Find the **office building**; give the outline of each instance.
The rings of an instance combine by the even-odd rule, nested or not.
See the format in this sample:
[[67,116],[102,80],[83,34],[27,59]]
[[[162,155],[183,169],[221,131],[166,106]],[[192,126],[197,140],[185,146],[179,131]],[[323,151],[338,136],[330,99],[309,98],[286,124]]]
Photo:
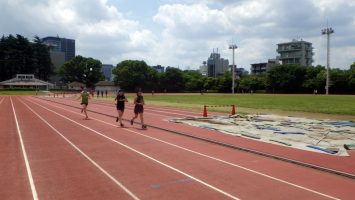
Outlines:
[[220,54],[218,52],[218,48],[216,53],[213,51],[207,61],[207,76],[211,77],[215,77],[223,75],[226,70],[227,72],[230,68],[229,67],[229,63],[228,59],[221,58]]
[[102,64],[101,72],[102,72],[104,76],[106,81],[111,81],[113,79],[112,76],[113,65],[111,64]]
[[62,38],[49,36],[41,39],[44,44],[46,44],[51,47],[51,51],[56,52],[64,52],[65,57],[65,61],[68,61],[75,57],[75,40],[71,39]]
[[207,76],[208,75],[207,62],[205,61],[204,60],[201,66],[200,65],[199,71],[203,76]]
[[269,69],[274,66],[280,64],[279,60],[277,59],[269,59],[268,62],[263,63],[259,63],[251,64],[251,68],[250,70],[252,75],[256,75],[264,73]]
[[312,66],[313,58],[313,50],[312,43],[301,40],[293,40],[292,42],[282,43],[278,44],[277,52],[280,54],[278,58],[282,63],[283,64],[298,64],[304,66]]
[[160,65],[155,65],[157,66],[152,66],[153,70],[154,69],[159,73],[164,73],[165,69],[166,68]]

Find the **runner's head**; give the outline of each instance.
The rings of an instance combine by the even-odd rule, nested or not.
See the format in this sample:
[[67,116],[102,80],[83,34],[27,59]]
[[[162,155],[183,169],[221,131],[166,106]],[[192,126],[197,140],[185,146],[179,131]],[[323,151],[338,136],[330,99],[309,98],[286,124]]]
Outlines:
[[125,92],[121,89],[117,92],[121,95],[125,94],[123,93]]
[[138,89],[137,96],[142,96],[142,92],[143,91],[139,90]]

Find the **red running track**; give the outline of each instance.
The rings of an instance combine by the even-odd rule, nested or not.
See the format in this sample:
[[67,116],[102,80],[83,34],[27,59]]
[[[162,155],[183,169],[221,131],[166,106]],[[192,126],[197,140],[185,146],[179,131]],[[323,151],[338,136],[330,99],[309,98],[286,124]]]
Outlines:
[[[255,140],[223,134],[211,130],[203,129],[182,124],[174,124],[167,122],[167,119],[172,118],[176,118],[190,116],[196,116],[197,113],[180,109],[181,110],[175,109],[161,108],[154,106],[146,106],[145,118],[148,124],[151,124],[160,127],[173,130],[177,130],[181,132],[188,133],[200,137],[202,137],[226,143],[275,155],[291,159],[340,171],[355,175],[355,149],[347,152],[351,155],[347,157],[337,156],[307,151],[261,142]],[[117,115],[113,103],[111,104],[107,102],[99,101],[91,101],[89,109],[97,112],[114,115]],[[51,98],[51,100],[71,105],[78,105],[78,102],[71,99],[67,99]],[[125,118],[131,118],[133,111],[132,112],[133,105],[128,104],[128,108],[125,113]]]
[[[351,179],[341,177],[334,175],[247,153],[238,151],[153,129],[143,131],[135,126],[131,128],[117,128],[113,119],[99,114],[89,113],[91,120],[84,120],[78,109],[29,97],[6,97],[0,107],[3,114],[5,110],[7,121],[0,118],[1,127],[8,126],[15,121],[14,116],[17,115],[19,125],[38,197],[39,199],[221,199],[351,199],[355,194],[355,182]],[[33,199],[22,154],[18,147],[7,151],[19,151],[20,155],[15,162],[22,170],[24,178],[17,184],[22,184],[24,189],[11,188],[9,184],[1,184],[5,187],[0,192],[0,199]],[[10,198],[3,192],[11,190],[18,195]],[[1,138],[11,141],[11,137],[2,132]],[[9,180],[16,179],[16,174],[6,174]],[[105,110],[104,106],[89,104],[97,109]],[[7,166],[0,165],[0,170],[9,170]],[[9,109],[12,100],[15,112]],[[16,125],[12,125],[12,129],[17,135]],[[16,137],[12,143],[20,143]]]

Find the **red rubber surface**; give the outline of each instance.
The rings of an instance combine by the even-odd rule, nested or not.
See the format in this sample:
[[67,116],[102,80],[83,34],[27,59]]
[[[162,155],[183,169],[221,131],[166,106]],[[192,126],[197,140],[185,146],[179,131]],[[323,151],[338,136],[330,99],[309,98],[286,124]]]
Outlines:
[[[78,109],[31,97],[12,97],[21,129],[39,199],[131,199],[131,196],[99,170],[29,109],[27,105],[47,121],[52,126],[140,199],[229,199],[226,193],[242,199],[350,199],[355,196],[355,181],[353,180],[280,161],[226,148],[216,145],[154,129],[141,130],[136,123],[132,128],[126,121],[127,128],[118,128],[114,118],[88,112],[90,120],[82,120],[83,116]],[[226,140],[231,143],[236,137],[226,137],[211,131],[165,122],[163,113],[157,114],[149,111],[150,107],[146,107],[145,117],[148,124],[152,124],[190,133]],[[20,194],[11,199],[32,199],[21,151],[17,148],[20,155],[15,163],[22,169],[24,178],[18,182],[26,189],[15,192]],[[8,113],[3,119],[2,114],[0,120],[1,127],[14,122],[11,109],[8,109],[10,100],[8,96],[3,102],[0,108]],[[107,113],[116,114],[115,108],[91,102],[88,109]],[[79,102],[66,99],[54,99],[58,101],[77,106]],[[125,117],[128,118],[132,116],[131,106],[127,106]],[[11,137],[5,133],[0,132],[5,141],[11,142]],[[15,174],[7,174],[8,179],[16,179]],[[6,142],[0,141],[2,153]],[[0,189],[0,199],[7,197]],[[6,191],[11,189],[10,185],[3,184]],[[6,165],[0,165],[2,171],[7,169]],[[16,137],[11,143],[19,143]],[[217,190],[207,186],[207,184],[221,190]]]

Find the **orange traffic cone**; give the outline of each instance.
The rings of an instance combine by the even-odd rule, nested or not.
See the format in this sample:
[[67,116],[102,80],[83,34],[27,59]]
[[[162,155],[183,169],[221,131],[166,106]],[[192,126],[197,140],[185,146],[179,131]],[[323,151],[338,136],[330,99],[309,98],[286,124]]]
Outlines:
[[204,106],[203,117],[207,117],[207,109],[205,104]]
[[232,107],[232,111],[231,115],[235,115],[236,113],[235,109],[235,105],[233,103]]

